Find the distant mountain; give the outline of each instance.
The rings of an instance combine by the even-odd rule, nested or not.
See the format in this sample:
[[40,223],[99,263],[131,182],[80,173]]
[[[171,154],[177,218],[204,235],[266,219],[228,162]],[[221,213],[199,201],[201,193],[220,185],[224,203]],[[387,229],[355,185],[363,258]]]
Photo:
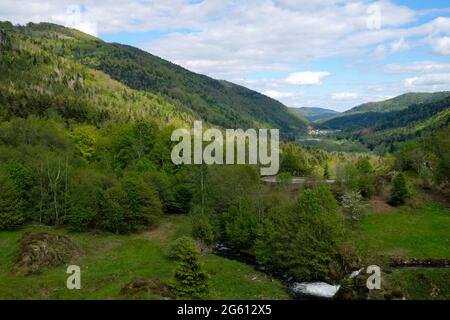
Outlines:
[[411,105],[416,104],[425,103],[435,101],[445,97],[450,96],[450,91],[443,91],[445,92],[425,93],[407,93],[384,101],[376,102],[369,102],[355,107],[345,112],[345,114],[359,113],[364,112],[387,112],[405,109]]
[[313,122],[326,119],[339,113],[339,112],[332,110],[323,108],[311,107],[302,107],[298,108],[289,108],[289,110],[300,115],[310,121]]
[[445,92],[425,93],[408,93],[383,101],[366,103],[355,107],[347,111],[332,117],[321,123],[322,128],[345,130],[350,130],[366,128],[376,123],[379,119],[384,117],[383,113],[387,113],[404,110],[411,106],[430,103],[441,100],[450,96],[450,91],[443,91]]
[[2,26],[6,33],[14,33],[24,41],[33,45],[48,53],[102,72],[132,89],[157,95],[168,104],[175,106],[181,112],[189,114],[191,118],[202,120],[216,126],[227,128],[259,128],[263,127],[280,129],[282,136],[289,139],[294,137],[297,133],[306,132],[307,124],[299,118],[293,117],[286,106],[276,100],[241,86],[225,81],[219,81],[203,75],[192,72],[170,62],[133,47],[114,43],[107,43],[79,31],[48,23],[35,24],[31,23],[26,26],[14,26],[4,23]]
[[[450,125],[450,99],[446,97],[447,101],[440,103],[440,108],[435,109],[432,116],[421,121],[416,119],[422,114],[417,108],[408,108],[408,115],[399,114],[397,115],[393,114],[377,128],[373,129],[361,130],[353,136],[370,149],[382,154],[386,152],[392,152],[398,149],[404,142],[433,133],[446,126]],[[404,124],[412,120],[408,125]],[[423,105],[424,109],[429,106]],[[417,111],[419,115],[413,114]],[[395,119],[396,117],[400,120]],[[402,112],[407,110],[402,110]]]
[[[132,89],[102,72],[93,69],[45,49],[45,45],[50,47],[57,35],[49,33],[41,38],[33,37],[32,30],[25,27],[15,27],[8,23],[0,23],[0,119],[8,119],[14,117],[26,118],[31,117],[55,117],[71,123],[85,122],[98,127],[104,123],[110,121],[117,123],[131,122],[140,120],[153,121],[158,124],[188,125],[195,119],[193,114],[159,93],[154,93]],[[96,39],[75,30],[71,30],[73,36],[90,40]]]
[[362,112],[350,114],[341,117],[337,117],[324,122],[320,127],[325,128],[339,129],[343,130],[342,134],[357,140],[366,146],[370,149],[375,150],[381,153],[394,151],[405,141],[421,136],[426,133],[434,132],[438,129],[450,124],[450,94],[436,93],[427,97],[434,97],[426,102],[412,104],[405,108],[388,112]]

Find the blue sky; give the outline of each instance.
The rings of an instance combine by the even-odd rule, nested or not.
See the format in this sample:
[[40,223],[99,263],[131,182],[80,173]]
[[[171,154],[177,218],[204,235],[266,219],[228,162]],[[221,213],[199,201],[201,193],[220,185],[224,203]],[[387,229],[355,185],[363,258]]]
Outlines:
[[412,91],[433,91],[450,90],[450,4],[448,0],[428,1],[384,0],[380,1],[348,0],[249,0],[245,1],[203,0],[167,0],[163,1],[133,0],[125,2],[117,0],[105,1],[84,0],[79,2],[74,1],[2,0],[0,4],[0,19],[20,23],[48,21],[76,28],[99,37],[105,41],[132,45],[181,65],[190,70],[241,84],[273,97],[292,107],[323,107],[343,111],[363,102],[381,100]]

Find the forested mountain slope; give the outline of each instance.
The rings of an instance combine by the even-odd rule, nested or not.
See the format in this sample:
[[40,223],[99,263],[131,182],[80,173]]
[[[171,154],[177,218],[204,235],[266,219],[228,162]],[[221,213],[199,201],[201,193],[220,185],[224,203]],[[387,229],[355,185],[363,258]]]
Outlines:
[[312,122],[323,120],[329,118],[334,115],[338,114],[338,112],[333,110],[323,108],[309,107],[302,107],[300,108],[289,108],[291,111],[303,117]]
[[397,111],[406,109],[412,105],[428,103],[441,100],[446,97],[450,96],[450,91],[442,91],[444,92],[426,93],[408,93],[386,100],[378,102],[369,102],[355,107],[330,119],[326,119],[322,124],[326,127],[343,130],[365,127],[366,123],[375,121],[379,118],[381,113]]
[[416,104],[430,102],[441,99],[450,95],[450,92],[444,92],[426,93],[408,93],[386,100],[378,102],[371,102],[363,104],[353,108],[345,113],[350,113],[361,112],[387,112],[405,109],[412,104]]
[[78,31],[49,23],[29,24],[24,27],[13,27],[9,24],[3,23],[2,27],[5,33],[17,33],[25,40],[48,52],[77,62],[94,69],[99,70],[133,89],[152,93],[164,97],[166,102],[177,107],[181,111],[192,115],[196,118],[223,127],[271,127],[280,128],[284,137],[293,137],[297,132],[306,130],[306,124],[299,119],[291,116],[287,108],[279,102],[259,93],[229,82],[215,80],[206,76],[191,72],[179,66],[136,48],[115,43],[107,43]]
[[367,146],[371,149],[378,149],[380,152],[393,151],[397,149],[398,145],[407,140],[413,139],[426,133],[432,132],[447,125],[450,121],[450,97],[445,97],[435,101],[411,105],[407,109],[389,112],[371,112],[356,114],[327,121],[322,126],[335,129],[340,128],[344,130],[343,134],[352,136]]

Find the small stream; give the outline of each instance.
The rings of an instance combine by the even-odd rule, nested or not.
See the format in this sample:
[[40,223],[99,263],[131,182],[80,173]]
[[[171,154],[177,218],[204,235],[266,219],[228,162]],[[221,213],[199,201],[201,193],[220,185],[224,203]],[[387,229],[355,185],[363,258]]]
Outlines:
[[[283,282],[287,290],[293,299],[303,300],[326,299],[332,299],[341,287],[337,284],[330,284],[323,282],[315,281],[317,282],[296,282],[293,278],[278,272],[270,272],[261,264],[257,262],[255,257],[248,254],[237,252],[221,244],[217,244],[215,248],[214,253],[220,256],[231,260],[235,260],[246,264],[258,271],[264,272],[274,278]],[[353,278],[357,276],[362,270],[362,269],[352,272],[349,276]]]
[[[340,289],[340,285],[317,281],[315,282],[298,282],[291,277],[279,272],[269,272],[265,267],[265,266],[257,262],[255,257],[249,254],[238,252],[231,249],[220,243],[215,245],[214,253],[220,256],[231,260],[235,260],[246,264],[258,271],[268,274],[270,276],[283,282],[288,292],[293,299],[302,300],[332,299]],[[382,270],[414,269],[423,268],[445,269],[450,267],[450,260],[430,260],[416,260],[396,262],[380,266]],[[360,268],[362,269],[352,271],[348,276],[350,278],[356,278],[365,268]]]

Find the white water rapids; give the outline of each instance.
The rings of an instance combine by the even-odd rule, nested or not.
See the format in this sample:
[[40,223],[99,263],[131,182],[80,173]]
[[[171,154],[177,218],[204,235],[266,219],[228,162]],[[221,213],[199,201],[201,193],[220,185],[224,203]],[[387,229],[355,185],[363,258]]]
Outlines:
[[336,294],[340,287],[340,285],[331,285],[327,283],[323,282],[296,282],[292,284],[291,288],[296,294],[300,294],[304,295],[317,297],[322,298],[332,298]]
[[[329,299],[333,298],[340,288],[340,285],[334,285],[323,282],[294,282],[290,287],[293,292],[303,295],[307,296],[311,296],[321,298],[329,298]],[[363,269],[359,269],[352,272],[349,276],[351,278],[357,277]]]

